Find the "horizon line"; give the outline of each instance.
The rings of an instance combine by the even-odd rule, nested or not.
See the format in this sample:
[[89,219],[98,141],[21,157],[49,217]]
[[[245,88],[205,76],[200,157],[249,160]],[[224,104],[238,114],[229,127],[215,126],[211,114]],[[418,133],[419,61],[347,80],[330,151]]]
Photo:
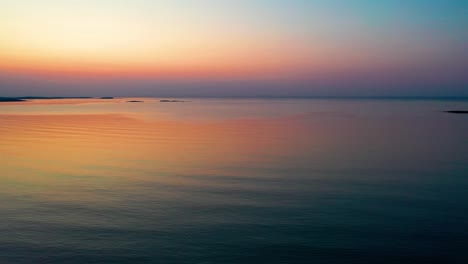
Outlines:
[[423,99],[421,100],[428,99],[463,100],[468,100],[468,96],[420,96],[416,95],[412,96],[399,96],[383,95],[379,96],[367,95],[353,96],[355,95],[347,96],[340,95],[338,96],[332,95],[328,96],[318,95],[317,96],[311,95],[304,96],[296,95],[289,95],[285,96],[277,95],[258,95],[248,96],[244,95],[234,96],[236,95],[229,96],[189,95],[185,96],[181,95],[150,95],[152,96],[144,95],[120,96],[103,95],[93,96],[48,96],[34,96],[29,95],[25,96],[0,96],[0,98],[29,99],[98,99],[104,97],[112,97],[116,99],[121,98],[197,98],[204,99],[202,98],[211,99]]

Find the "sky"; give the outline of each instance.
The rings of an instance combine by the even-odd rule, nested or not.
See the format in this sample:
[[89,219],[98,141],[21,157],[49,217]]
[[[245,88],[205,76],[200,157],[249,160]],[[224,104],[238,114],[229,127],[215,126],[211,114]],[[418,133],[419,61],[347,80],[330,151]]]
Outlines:
[[222,0],[0,0],[0,96],[52,95],[63,96],[468,96],[468,1],[444,0]]

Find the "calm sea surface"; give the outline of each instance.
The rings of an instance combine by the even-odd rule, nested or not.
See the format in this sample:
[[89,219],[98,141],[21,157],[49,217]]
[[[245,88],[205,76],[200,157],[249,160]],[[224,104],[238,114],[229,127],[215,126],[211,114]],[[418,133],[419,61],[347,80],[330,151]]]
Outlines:
[[197,99],[183,103],[161,103],[156,99],[145,98],[143,103],[128,103],[126,99],[102,100],[37,100],[28,103],[0,103],[0,264],[183,263],[215,264],[232,263],[468,263],[468,115],[444,114],[442,110],[468,110],[468,101],[285,99],[281,100]]

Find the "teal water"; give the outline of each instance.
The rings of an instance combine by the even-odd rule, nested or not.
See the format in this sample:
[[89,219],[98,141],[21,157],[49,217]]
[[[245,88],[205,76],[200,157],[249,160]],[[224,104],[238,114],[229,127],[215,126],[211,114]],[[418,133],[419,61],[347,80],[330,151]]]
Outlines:
[[193,99],[186,103],[161,103],[156,99],[144,98],[145,103],[125,103],[130,99],[100,100],[38,100],[26,103],[0,104],[0,264],[164,263],[468,263],[468,115],[447,114],[443,110],[468,110],[468,101],[444,100],[217,99]]

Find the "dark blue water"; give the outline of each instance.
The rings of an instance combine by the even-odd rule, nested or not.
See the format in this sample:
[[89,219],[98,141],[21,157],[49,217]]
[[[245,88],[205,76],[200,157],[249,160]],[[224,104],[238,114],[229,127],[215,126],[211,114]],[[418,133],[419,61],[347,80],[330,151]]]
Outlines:
[[468,116],[443,113],[443,110],[468,109],[468,103],[461,101],[353,100],[246,100],[196,99],[190,103],[161,104],[156,100],[147,100],[142,104],[127,104],[117,100],[106,103],[54,104],[44,101],[27,104],[0,105],[0,264],[135,263],[436,263],[468,263]]

